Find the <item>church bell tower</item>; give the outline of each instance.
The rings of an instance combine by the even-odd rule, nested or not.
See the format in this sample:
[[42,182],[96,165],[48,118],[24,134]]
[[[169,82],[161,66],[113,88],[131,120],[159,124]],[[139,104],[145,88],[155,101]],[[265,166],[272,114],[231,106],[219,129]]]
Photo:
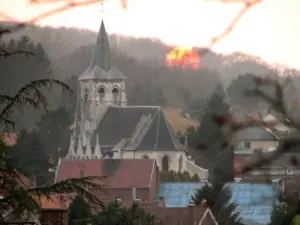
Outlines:
[[109,106],[116,107],[127,106],[127,101],[125,89],[125,84],[126,78],[116,67],[111,65],[111,52],[108,37],[103,20],[102,20],[95,47],[89,66],[79,78],[79,83],[75,118],[75,122],[73,128],[73,134],[72,134],[68,153],[66,158],[79,159],[101,158],[102,156],[97,134],[96,131],[98,125],[104,116]]

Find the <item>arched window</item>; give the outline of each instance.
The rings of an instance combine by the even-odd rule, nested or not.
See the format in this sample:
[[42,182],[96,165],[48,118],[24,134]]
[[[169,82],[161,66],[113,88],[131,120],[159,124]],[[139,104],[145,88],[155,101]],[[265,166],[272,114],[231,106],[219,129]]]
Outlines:
[[103,101],[105,96],[105,91],[104,87],[100,87],[98,91],[100,97],[100,101]]
[[149,159],[150,158],[146,155],[142,155],[144,156],[141,158],[145,159]]
[[115,87],[115,89],[114,87],[112,91],[113,95],[113,103],[117,105],[119,104],[120,98],[120,93],[119,89]]
[[182,155],[180,155],[179,160],[179,172],[182,172],[183,166],[183,159]]
[[88,99],[88,89],[86,87],[84,90],[84,101],[87,101]]
[[169,161],[168,156],[165,155],[162,159],[162,170],[164,171],[168,171],[169,169]]

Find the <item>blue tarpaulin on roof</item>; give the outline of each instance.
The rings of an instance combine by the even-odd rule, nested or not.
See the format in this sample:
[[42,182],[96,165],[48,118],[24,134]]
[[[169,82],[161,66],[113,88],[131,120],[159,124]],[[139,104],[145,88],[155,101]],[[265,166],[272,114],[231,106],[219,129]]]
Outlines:
[[[235,183],[227,184],[231,187],[232,193],[232,201],[236,203],[240,212],[240,216],[244,219],[251,220],[263,224],[267,224],[269,221],[272,208],[275,198],[275,190],[273,185],[269,184],[257,184]],[[193,182],[184,182],[180,183],[176,182],[161,182],[158,189],[157,197],[164,197],[166,203],[166,207],[187,207],[192,195],[196,192],[196,190],[202,187],[205,183]]]

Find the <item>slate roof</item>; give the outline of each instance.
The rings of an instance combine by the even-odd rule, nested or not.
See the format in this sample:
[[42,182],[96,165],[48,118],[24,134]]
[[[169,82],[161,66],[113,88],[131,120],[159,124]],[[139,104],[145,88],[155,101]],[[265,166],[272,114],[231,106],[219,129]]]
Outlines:
[[238,139],[243,140],[277,140],[277,137],[273,134],[265,129],[264,127],[258,125],[256,126],[247,127],[235,133],[235,137]]
[[[261,168],[271,169],[282,168],[287,168],[292,169],[290,168],[295,168],[299,169],[300,167],[299,165],[295,165],[291,162],[291,158],[296,157],[297,159],[299,155],[299,151],[298,154],[294,152],[285,152],[287,153],[282,153],[279,157],[273,160],[269,163],[262,165]],[[255,160],[256,156],[257,158],[257,153],[253,153],[247,157],[245,157],[243,162],[246,163],[246,161],[250,161]],[[273,153],[274,152],[263,152],[265,153],[260,153],[265,157],[269,158]]]
[[[259,224],[266,224],[269,222],[273,204],[276,197],[275,185],[267,184],[259,184],[237,183],[230,183],[229,186],[232,191],[231,201],[237,204],[237,208],[240,212],[241,220],[250,220],[255,222]],[[196,182],[161,182],[158,187],[157,194],[157,198],[164,197],[166,203],[166,207],[187,207],[192,195],[194,195],[199,188],[203,187],[204,183]]]
[[142,187],[144,188],[149,187],[151,179],[154,173],[153,172],[156,168],[156,164],[154,159],[100,159],[78,160],[74,160],[60,159],[58,167],[55,182],[71,178],[77,178],[91,176],[108,176],[104,178],[102,184],[109,188],[121,188]]
[[89,66],[85,72],[79,77],[79,80],[87,80],[91,79],[106,80],[125,80],[126,78],[116,67],[112,66],[111,59],[111,51],[110,49],[108,37],[103,20],[102,20],[100,29],[98,34],[94,52]]
[[[100,145],[102,150],[110,150],[123,139],[127,140],[126,144],[122,149],[127,150],[184,150],[185,148],[180,142],[170,125],[163,112],[161,107],[147,106],[134,106],[130,107],[109,107],[92,138],[92,145],[96,138],[95,134],[98,135]],[[130,141],[133,137],[136,131],[136,128],[143,116],[150,116],[151,120],[149,126],[145,126],[145,133],[137,132],[141,139],[137,142],[137,146],[133,146]]]

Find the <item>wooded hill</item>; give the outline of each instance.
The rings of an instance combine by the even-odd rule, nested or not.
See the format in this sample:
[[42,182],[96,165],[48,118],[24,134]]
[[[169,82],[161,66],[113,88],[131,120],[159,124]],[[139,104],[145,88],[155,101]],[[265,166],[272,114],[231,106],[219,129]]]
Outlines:
[[[209,51],[201,60],[201,68],[197,71],[167,67],[164,62],[165,56],[172,47],[165,44],[158,40],[148,39],[140,39],[129,37],[111,35],[112,56],[114,64],[122,71],[127,78],[127,92],[130,105],[160,105],[164,107],[187,108],[194,110],[201,108],[201,104],[213,91],[216,85],[221,82],[226,89],[232,81],[241,75],[248,73],[262,76],[272,74],[276,76],[278,72],[268,64],[258,58],[240,53],[236,53],[229,55],[222,55]],[[37,52],[38,56],[44,58],[42,67],[40,59],[30,59],[18,56],[13,59],[1,59],[1,64],[6,66],[2,69],[0,87],[6,93],[11,94],[27,82],[36,78],[53,77],[66,81],[76,92],[77,83],[76,79],[87,67],[92,54],[93,48],[96,38],[96,33],[86,30],[79,30],[71,28],[61,28],[41,27],[30,25],[24,29],[8,36],[0,43],[11,49],[15,48]],[[73,106],[75,101],[75,95],[68,97],[62,96],[58,90],[54,90],[49,94],[51,108],[55,108],[62,104]],[[244,99],[235,88],[231,88],[230,96],[239,96],[238,100],[232,97],[232,102],[244,102]],[[300,75],[299,71],[280,66],[282,73]],[[31,127],[39,116],[32,115],[31,119],[23,122]],[[248,85],[248,80],[242,80],[242,84]],[[28,36],[28,39],[21,36]],[[35,69],[35,64],[39,69]]]

